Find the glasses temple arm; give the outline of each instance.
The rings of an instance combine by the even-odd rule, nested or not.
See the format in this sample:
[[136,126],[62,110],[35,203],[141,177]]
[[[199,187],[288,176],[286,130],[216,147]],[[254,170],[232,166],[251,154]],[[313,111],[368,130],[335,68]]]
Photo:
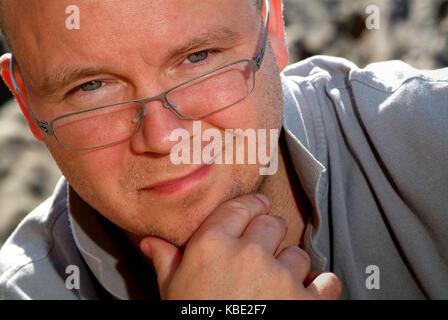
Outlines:
[[254,60],[256,63],[259,69],[263,60],[266,47],[266,45],[268,34],[268,30],[270,15],[270,7],[269,0],[265,0],[266,10],[266,15],[265,28],[263,34],[260,51],[258,53],[254,58]]
[[37,125],[43,130],[47,133],[48,133],[48,124],[49,123],[40,121],[31,110],[27,103],[24,100],[21,94],[20,89],[15,78],[14,73],[14,57],[11,53],[10,66],[10,76],[13,87],[17,95],[20,99],[22,103],[25,107],[36,124]]

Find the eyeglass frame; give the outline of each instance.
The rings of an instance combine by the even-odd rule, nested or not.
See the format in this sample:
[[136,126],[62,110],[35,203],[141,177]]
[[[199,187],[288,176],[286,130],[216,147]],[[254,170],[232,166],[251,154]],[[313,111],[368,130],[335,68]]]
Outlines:
[[[128,140],[138,133],[142,125],[141,118],[146,115],[147,111],[145,105],[149,102],[155,100],[162,100],[164,106],[174,112],[179,118],[192,120],[201,118],[223,110],[247,98],[252,92],[255,86],[255,73],[260,69],[264,56],[266,47],[270,14],[270,7],[269,0],[264,0],[266,8],[265,26],[261,42],[261,46],[257,54],[251,59],[241,59],[212,70],[181,83],[157,95],[147,98],[126,101],[112,104],[104,105],[84,110],[69,113],[53,118],[49,123],[45,121],[40,121],[25,101],[21,94],[20,89],[15,78],[14,71],[14,57],[11,52],[10,65],[10,75],[13,88],[33,120],[40,129],[50,136],[54,136],[58,143],[68,150],[75,151],[86,150],[90,150],[102,148],[117,144]],[[227,106],[201,115],[193,116],[187,116],[182,114],[176,110],[176,106],[171,103],[167,100],[166,95],[172,91],[180,87],[233,65],[247,61],[252,70],[254,86],[246,96]],[[129,103],[138,103],[142,106],[141,110],[137,116],[140,118],[139,124],[133,135],[123,139],[104,145],[86,148],[69,148],[62,143],[54,132],[53,123],[58,120],[68,117],[92,111]]]

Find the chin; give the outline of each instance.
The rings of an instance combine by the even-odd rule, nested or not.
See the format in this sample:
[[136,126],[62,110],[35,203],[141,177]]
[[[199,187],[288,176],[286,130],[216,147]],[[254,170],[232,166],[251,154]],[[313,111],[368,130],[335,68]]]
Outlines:
[[186,245],[192,236],[198,229],[207,217],[215,211],[219,205],[226,201],[233,199],[245,194],[257,192],[264,177],[258,174],[258,167],[253,170],[244,170],[244,167],[237,166],[231,170],[232,179],[220,179],[221,182],[215,182],[206,189],[173,202],[163,201],[159,202],[155,199],[143,205],[136,211],[142,213],[133,219],[133,227],[125,229],[141,237],[148,236],[153,236],[164,239],[182,250]]

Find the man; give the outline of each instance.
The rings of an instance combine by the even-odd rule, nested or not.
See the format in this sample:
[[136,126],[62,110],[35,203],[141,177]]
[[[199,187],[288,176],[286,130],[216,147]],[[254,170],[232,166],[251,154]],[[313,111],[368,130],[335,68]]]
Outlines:
[[[362,70],[342,59],[316,57],[285,69],[288,60],[280,1],[177,1],[171,0],[95,2],[80,0],[76,5],[83,16],[79,30],[65,28],[67,1],[27,1],[2,1],[2,24],[14,56],[4,55],[0,61],[3,77],[16,96],[36,138],[45,142],[64,176],[51,198],[27,217],[8,240],[0,253],[0,298],[5,299],[96,299],[100,298],[227,299],[330,299],[341,298],[448,298],[448,231],[444,210],[447,200],[447,109],[443,103],[448,98],[446,70],[421,72],[399,62],[376,65]],[[272,175],[261,176],[262,162],[248,164],[208,162],[174,164],[171,156],[179,141],[171,139],[173,131],[181,129],[188,133],[194,150],[195,138],[208,130],[225,133],[228,129],[266,129],[259,136],[282,129],[278,144],[278,170]],[[215,153],[235,158],[236,149],[228,153],[223,133],[222,148]]]

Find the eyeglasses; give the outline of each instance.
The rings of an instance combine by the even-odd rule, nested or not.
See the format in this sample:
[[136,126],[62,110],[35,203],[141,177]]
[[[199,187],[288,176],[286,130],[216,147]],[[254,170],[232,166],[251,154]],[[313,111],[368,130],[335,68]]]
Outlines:
[[183,82],[155,96],[147,98],[103,105],[59,116],[48,122],[39,120],[22,97],[14,75],[14,56],[11,57],[10,66],[11,78],[14,89],[25,107],[38,127],[48,135],[53,136],[65,149],[74,151],[83,150],[89,150],[106,147],[126,141],[139,132],[143,122],[143,117],[147,114],[146,103],[157,99],[163,102],[163,106],[171,110],[181,119],[199,119],[220,111],[234,105],[248,97],[252,92],[255,86],[255,74],[260,68],[264,55],[266,45],[270,11],[269,1],[265,0],[266,11],[265,26],[259,51],[253,59],[242,59],[223,66]]

